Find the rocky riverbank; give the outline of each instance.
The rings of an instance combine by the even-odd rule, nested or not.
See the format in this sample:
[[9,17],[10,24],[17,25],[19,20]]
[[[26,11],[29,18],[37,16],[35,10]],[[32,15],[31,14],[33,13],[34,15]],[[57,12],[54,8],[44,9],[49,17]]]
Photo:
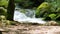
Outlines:
[[2,34],[60,34],[60,26],[45,26],[35,25],[23,24],[18,24],[20,25],[16,24],[18,25],[11,25],[8,27],[1,28],[7,31],[6,32],[2,32]]

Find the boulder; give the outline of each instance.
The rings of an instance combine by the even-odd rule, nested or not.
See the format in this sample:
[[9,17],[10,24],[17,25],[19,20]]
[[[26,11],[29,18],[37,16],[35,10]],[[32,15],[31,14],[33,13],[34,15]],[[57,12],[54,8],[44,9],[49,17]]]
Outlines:
[[55,21],[49,21],[44,25],[53,26],[57,26],[59,24]]

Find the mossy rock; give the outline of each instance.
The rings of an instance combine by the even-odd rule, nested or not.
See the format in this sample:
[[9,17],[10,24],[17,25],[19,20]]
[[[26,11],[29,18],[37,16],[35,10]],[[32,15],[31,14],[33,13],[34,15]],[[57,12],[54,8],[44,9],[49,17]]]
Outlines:
[[41,17],[45,19],[43,20],[59,20],[60,18],[59,14],[60,16],[60,8],[56,7],[58,8],[53,7],[50,3],[46,2],[44,2],[39,6],[38,7],[36,11],[36,17],[40,18]]
[[50,4],[46,2],[44,2],[40,5],[39,5],[36,11],[36,17],[43,17],[44,14],[50,12]]
[[45,2],[44,2],[40,5],[39,5],[37,9],[46,8],[50,7],[49,6],[49,3]]
[[6,20],[6,16],[2,15],[0,15],[0,22],[3,18],[3,20]]
[[0,15],[6,15],[7,11],[8,10],[2,7],[0,7]]
[[6,25],[11,25],[16,23],[14,21],[4,20],[3,24],[4,22],[5,24]]

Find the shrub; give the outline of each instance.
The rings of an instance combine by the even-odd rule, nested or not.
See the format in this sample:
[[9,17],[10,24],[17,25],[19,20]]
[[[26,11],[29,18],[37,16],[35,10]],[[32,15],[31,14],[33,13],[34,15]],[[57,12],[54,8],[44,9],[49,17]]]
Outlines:
[[[53,3],[57,1],[55,1],[51,3],[47,1],[48,2],[44,2],[39,6],[37,8],[36,13],[36,17],[40,18],[41,17],[46,18],[43,20],[47,20],[45,19],[50,20],[59,20],[60,18],[59,14],[60,16],[60,7],[57,7],[60,5],[55,4]],[[57,3],[59,4],[59,2]],[[55,6],[56,5],[58,6]]]
[[0,6],[6,8],[7,8],[8,2],[7,0],[0,0]]
[[0,15],[6,15],[7,11],[5,8],[1,7],[0,8]]
[[[50,8],[50,6],[49,3],[46,2],[43,2],[40,6],[38,6],[37,10],[36,10],[36,17],[42,17],[49,13],[49,8]],[[45,14],[45,15],[44,14]]]
[[56,14],[50,14],[49,16],[52,20],[56,20]]

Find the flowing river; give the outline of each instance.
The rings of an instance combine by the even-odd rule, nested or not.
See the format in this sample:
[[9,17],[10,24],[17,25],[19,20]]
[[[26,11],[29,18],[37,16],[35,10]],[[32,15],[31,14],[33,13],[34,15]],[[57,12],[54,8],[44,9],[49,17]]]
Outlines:
[[34,23],[45,24],[47,22],[42,20],[44,19],[40,18],[35,18],[35,10],[29,9],[23,9],[27,11],[24,12],[26,13],[22,13],[21,11],[22,9],[16,9],[18,10],[15,9],[14,15],[14,19],[13,17],[14,21],[17,21],[23,23]]

